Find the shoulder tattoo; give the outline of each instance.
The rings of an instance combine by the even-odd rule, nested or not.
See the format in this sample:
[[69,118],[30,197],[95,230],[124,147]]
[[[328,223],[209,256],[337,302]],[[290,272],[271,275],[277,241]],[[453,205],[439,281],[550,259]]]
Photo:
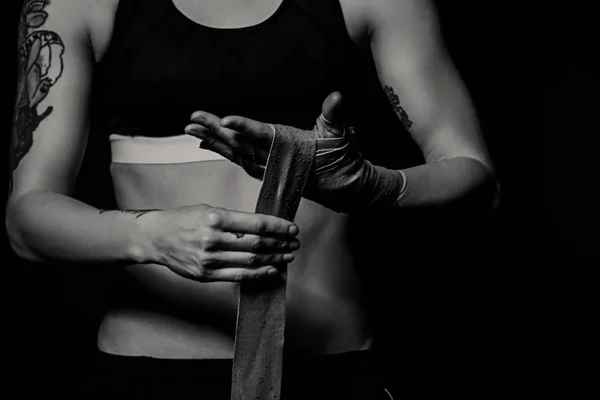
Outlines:
[[51,0],[25,0],[20,19],[18,37],[18,71],[17,96],[13,120],[11,158],[10,163],[11,173],[17,168],[20,162],[30,149],[33,143],[33,134],[43,120],[53,112],[53,106],[48,106],[44,109],[39,109],[39,105],[47,96],[51,88],[61,76],[63,71],[63,55],[66,50],[62,40],[58,34],[52,31],[42,29],[48,16],[46,9]]

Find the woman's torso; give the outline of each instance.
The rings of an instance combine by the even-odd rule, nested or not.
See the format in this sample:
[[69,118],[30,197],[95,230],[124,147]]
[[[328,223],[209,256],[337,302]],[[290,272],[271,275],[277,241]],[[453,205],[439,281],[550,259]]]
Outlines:
[[[97,105],[105,133],[143,136],[169,136],[181,134],[191,112],[200,109],[220,115],[239,114],[264,121],[288,124],[309,129],[319,113],[321,102],[329,92],[340,89],[345,72],[340,70],[339,47],[353,27],[336,26],[332,36],[310,15],[311,9],[298,3],[319,3],[315,1],[259,0],[255,2],[160,0],[142,2],[138,0],[113,0],[97,10],[92,33],[96,56],[100,61],[101,98]],[[158,265],[132,265],[125,269],[124,278],[128,283],[103,320],[98,339],[100,349],[110,353],[175,358],[230,358],[232,354],[237,300],[237,285],[230,283],[199,283],[185,279]],[[287,305],[286,347],[288,351],[324,354],[370,347],[370,334],[363,305],[360,266],[356,264],[348,238],[349,217],[335,213],[307,200],[302,200],[295,222],[300,226],[302,247],[289,267]],[[119,207],[126,209],[166,208],[201,203],[240,211],[253,211],[260,183],[249,177],[237,166],[224,159],[163,166],[113,163],[111,168]],[[316,12],[340,13],[327,16],[342,17],[336,1]],[[251,12],[235,13],[245,3]],[[199,45],[191,48],[190,40]]]

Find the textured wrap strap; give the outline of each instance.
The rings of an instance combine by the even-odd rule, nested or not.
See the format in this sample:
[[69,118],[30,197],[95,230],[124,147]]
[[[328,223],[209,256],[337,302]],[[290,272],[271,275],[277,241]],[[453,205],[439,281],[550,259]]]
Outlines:
[[[287,269],[286,264],[276,266],[282,278],[267,282],[241,282],[240,287],[233,364],[231,400],[280,400],[282,375],[284,338],[286,314],[286,291]],[[288,127],[279,125],[273,128],[274,135],[256,208],[256,213],[272,215],[293,221],[299,205],[305,185],[313,165],[316,148],[316,140],[308,135],[300,136],[288,133]]]

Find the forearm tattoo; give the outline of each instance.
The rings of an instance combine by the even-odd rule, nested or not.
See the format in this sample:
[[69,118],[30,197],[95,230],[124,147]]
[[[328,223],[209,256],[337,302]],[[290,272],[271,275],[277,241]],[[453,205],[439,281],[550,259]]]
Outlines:
[[53,106],[48,106],[42,110],[38,109],[39,104],[46,98],[51,88],[61,76],[63,71],[63,56],[65,49],[62,39],[57,33],[41,29],[45,23],[48,15],[45,9],[50,4],[50,0],[25,0],[20,19],[18,37],[18,75],[16,104],[13,118],[12,143],[10,158],[11,177],[9,190],[12,191],[12,174],[33,144],[33,134],[43,120],[47,118],[53,111]]
[[113,211],[122,213],[132,215],[137,219],[146,214],[154,211],[158,211],[158,209],[138,210],[109,210],[99,209],[99,214],[103,214],[109,212],[109,211]]
[[393,88],[389,86],[385,86],[384,90],[387,97],[394,110],[400,119],[401,122],[405,129],[408,130],[412,127],[413,124],[408,115],[406,111],[401,107],[399,96],[395,92]]

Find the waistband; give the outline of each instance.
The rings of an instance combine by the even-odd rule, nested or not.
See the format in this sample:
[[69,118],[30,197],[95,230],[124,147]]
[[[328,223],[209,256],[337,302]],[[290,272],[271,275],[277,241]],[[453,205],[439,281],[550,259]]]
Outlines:
[[[87,390],[94,392],[103,390],[121,396],[132,393],[139,398],[164,398],[161,393],[172,396],[218,399],[229,400],[230,394],[232,359],[163,359],[139,356],[124,356],[98,352],[94,377],[88,383]],[[379,399],[384,392],[380,375],[374,367],[374,357],[371,350],[361,350],[337,354],[313,356],[296,356],[284,358],[284,370],[281,400],[366,400]],[[114,396],[93,397],[96,398],[114,398]]]
[[[98,350],[96,354],[97,366],[121,369],[128,369],[132,367],[139,373],[149,370],[155,372],[157,367],[167,373],[170,369],[177,370],[179,374],[188,367],[194,369],[194,375],[199,371],[209,374],[226,371],[230,374],[233,360],[229,358],[205,359],[190,359],[160,358],[141,356],[130,356],[113,354]],[[341,353],[318,355],[285,354],[284,363],[288,368],[307,368],[323,370],[333,369],[330,373],[342,370],[371,368],[374,364],[375,360],[374,350],[370,349],[364,350],[354,350]]]
[[[143,356],[131,356],[111,354],[98,350],[96,356],[96,367],[102,370],[109,370],[113,372],[124,372],[137,375],[155,375],[162,376],[176,373],[180,376],[184,375],[196,376],[200,374],[205,377],[230,377],[233,363],[233,359],[180,359],[158,358]],[[307,356],[298,354],[287,354],[284,359],[284,368],[291,373],[298,370],[303,374],[314,374],[321,375],[325,373],[330,376],[341,375],[345,376],[350,371],[366,371],[375,369],[375,358],[374,351],[369,349],[332,354]]]
[[113,163],[138,164],[173,164],[206,161],[226,160],[227,159],[218,154],[208,150],[199,148],[199,146],[202,140],[190,135],[185,134],[165,137],[126,136],[112,133],[109,137],[111,149],[111,159]]

